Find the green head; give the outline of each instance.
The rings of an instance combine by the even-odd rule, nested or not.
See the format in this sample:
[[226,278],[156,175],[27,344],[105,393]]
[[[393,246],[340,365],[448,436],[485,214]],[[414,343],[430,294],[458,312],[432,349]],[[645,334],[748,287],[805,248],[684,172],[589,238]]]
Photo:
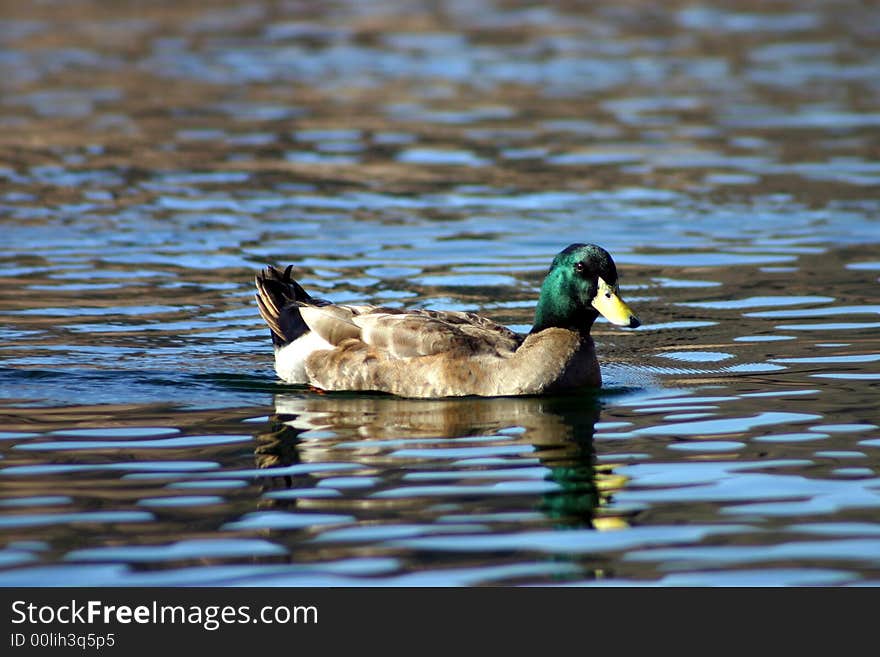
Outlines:
[[641,324],[619,295],[616,266],[608,252],[595,244],[573,244],[556,255],[542,285],[532,333],[551,327],[565,328],[587,333],[600,313],[613,324],[635,328]]

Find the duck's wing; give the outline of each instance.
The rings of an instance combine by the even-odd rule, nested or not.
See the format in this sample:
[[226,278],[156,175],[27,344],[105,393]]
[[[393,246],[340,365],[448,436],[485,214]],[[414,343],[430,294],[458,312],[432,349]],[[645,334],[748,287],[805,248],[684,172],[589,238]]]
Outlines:
[[523,341],[522,337],[490,320],[465,313],[447,313],[432,311],[405,311],[378,308],[358,313],[347,306],[300,308],[304,320],[329,348],[317,349],[309,354],[304,364],[308,380],[312,385],[328,390],[364,390],[383,391],[409,397],[437,397],[472,394],[493,394],[506,371],[505,364],[516,360],[517,348]]
[[299,310],[307,326],[333,346],[340,346],[344,340],[354,339],[369,347],[378,358],[407,358],[447,353],[464,357],[480,353],[497,353],[514,352],[524,339],[509,329],[474,313],[417,310],[403,311],[381,307],[332,305],[320,307],[302,305]]

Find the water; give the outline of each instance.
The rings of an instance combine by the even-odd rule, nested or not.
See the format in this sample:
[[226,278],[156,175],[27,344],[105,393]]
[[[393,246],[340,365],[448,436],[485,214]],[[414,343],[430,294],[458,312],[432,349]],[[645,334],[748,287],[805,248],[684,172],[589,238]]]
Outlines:
[[[880,581],[880,301],[880,170],[875,160],[880,39],[878,9],[857,3],[667,6],[520,7],[515,3],[449,2],[441,13],[421,4],[343,3],[304,9],[293,3],[178,2],[162,8],[84,1],[6,6],[0,28],[0,207],[4,237],[0,255],[0,582],[4,585],[790,585],[877,585]],[[632,332],[597,323],[594,332],[606,381],[602,391],[547,398],[403,400],[380,395],[322,394],[276,382],[268,334],[253,303],[253,274],[266,264],[295,264],[306,287],[337,301],[478,311],[520,330],[529,327],[538,286],[554,253],[576,241],[596,241],[613,253],[622,274],[622,292],[645,325]]]

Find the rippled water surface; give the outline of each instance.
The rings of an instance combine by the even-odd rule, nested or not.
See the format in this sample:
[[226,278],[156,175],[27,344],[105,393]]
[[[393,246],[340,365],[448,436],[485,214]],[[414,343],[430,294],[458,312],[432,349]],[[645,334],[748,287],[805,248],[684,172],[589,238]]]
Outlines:
[[[482,585],[491,584],[880,585],[880,111],[880,9],[860,2],[558,3],[545,7],[516,2],[242,2],[108,3],[78,1],[0,4],[0,585]],[[603,390],[546,398],[408,400],[379,395],[324,394],[276,382],[269,338],[253,301],[253,275],[262,265],[294,263],[305,287],[337,301],[478,311],[521,331],[529,328],[539,283],[554,253],[579,240],[597,242],[613,253],[622,274],[622,292],[644,322],[635,332],[597,323],[593,331],[606,381]]]

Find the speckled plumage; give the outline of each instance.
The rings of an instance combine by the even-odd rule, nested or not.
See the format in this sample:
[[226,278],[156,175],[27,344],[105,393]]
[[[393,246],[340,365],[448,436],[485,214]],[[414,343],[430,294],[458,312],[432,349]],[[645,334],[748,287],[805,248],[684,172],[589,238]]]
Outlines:
[[290,383],[308,384],[325,390],[380,391],[406,397],[500,396],[540,394],[585,386],[601,386],[601,375],[589,329],[599,312],[592,305],[599,289],[613,292],[616,302],[625,312],[619,322],[634,327],[639,323],[616,296],[617,273],[606,251],[592,245],[572,245],[556,257],[543,287],[536,315],[536,325],[528,335],[519,334],[475,313],[393,309],[374,306],[338,305],[313,298],[291,278],[291,266],[282,271],[269,266],[256,277],[258,309],[272,331],[278,376]]

